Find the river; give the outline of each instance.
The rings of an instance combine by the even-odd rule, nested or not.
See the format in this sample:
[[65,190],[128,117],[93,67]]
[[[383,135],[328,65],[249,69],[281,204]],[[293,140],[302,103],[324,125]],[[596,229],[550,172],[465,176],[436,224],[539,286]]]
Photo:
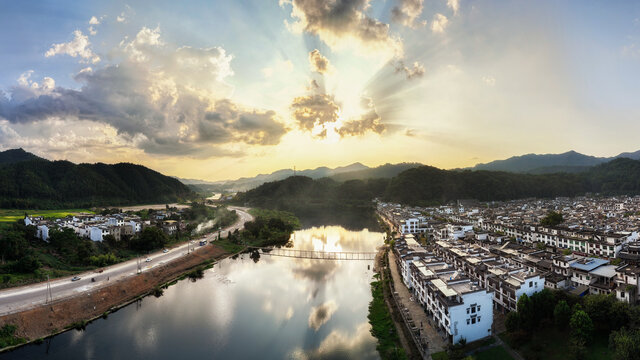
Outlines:
[[[147,297],[87,326],[83,331],[74,330],[61,334],[39,344],[28,345],[15,351],[0,355],[0,359],[212,359],[378,359],[376,340],[372,337],[367,319],[368,307],[371,297],[369,284],[373,275],[373,261],[343,261],[288,258],[264,255],[254,260],[245,254],[235,259],[226,259],[205,272],[205,277],[194,282],[183,280],[165,290],[161,298]],[[375,251],[383,242],[383,233],[366,231],[350,231],[338,226],[312,227],[293,234],[294,249],[329,251]]]

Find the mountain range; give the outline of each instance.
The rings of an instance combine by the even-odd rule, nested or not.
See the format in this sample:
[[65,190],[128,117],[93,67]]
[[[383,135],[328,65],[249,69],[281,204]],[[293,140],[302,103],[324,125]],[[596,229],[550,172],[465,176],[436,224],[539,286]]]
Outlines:
[[529,154],[511,157],[507,159],[494,161],[482,164],[478,164],[468,169],[473,170],[482,170],[501,171],[538,174],[563,172],[572,173],[583,172],[596,165],[602,164],[618,158],[627,158],[635,160],[640,160],[640,150],[632,153],[626,152],[613,157],[597,157],[583,154],[573,151],[569,151],[561,154]]
[[266,183],[254,189],[237,194],[233,201],[248,206],[266,207],[291,211],[300,216],[320,210],[334,212],[345,207],[363,209],[375,198],[398,203],[427,206],[445,204],[458,200],[469,199],[484,201],[497,201],[526,198],[552,198],[561,196],[572,197],[589,193],[608,195],[633,195],[640,194],[640,161],[627,158],[619,158],[589,168],[582,173],[571,173],[535,174],[481,170],[444,170],[429,166],[422,166],[406,170],[394,177],[340,182],[329,179],[312,179],[307,177],[297,176],[274,182]]
[[194,198],[195,194],[185,185],[179,181],[142,166],[128,163],[121,163],[110,165],[101,163],[91,164],[75,164],[68,161],[50,161],[36,156],[21,149],[12,149],[0,153],[0,208],[40,209],[55,208],[76,208],[98,206],[112,206],[151,203],[168,203],[180,200]]
[[418,163],[387,164],[372,168],[357,162],[343,167],[330,168],[328,167],[319,167],[314,169],[298,170],[294,172],[294,169],[281,169],[269,174],[260,174],[254,177],[245,177],[234,180],[227,180],[212,182],[200,180],[178,178],[182,183],[192,186],[196,189],[207,191],[217,191],[222,192],[233,191],[246,191],[257,187],[265,183],[282,180],[294,175],[308,177],[314,179],[327,178],[331,178],[337,181],[344,181],[356,179],[379,178],[389,178],[394,176],[405,170],[423,165]]

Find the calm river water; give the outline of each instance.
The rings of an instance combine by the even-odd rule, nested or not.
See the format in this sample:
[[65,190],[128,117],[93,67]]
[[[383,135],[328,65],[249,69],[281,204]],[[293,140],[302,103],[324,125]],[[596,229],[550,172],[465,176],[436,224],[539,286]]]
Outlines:
[[[30,345],[0,356],[5,359],[254,359],[378,359],[375,340],[371,335],[367,318],[373,262],[316,260],[263,256],[256,262],[246,254],[236,259],[226,259],[205,272],[205,277],[194,282],[184,280],[168,288],[160,298],[147,297],[139,304],[132,304],[103,319],[93,322],[83,331],[71,330],[39,345]],[[383,233],[364,231],[350,231],[338,226],[312,228],[295,232],[293,242],[296,249],[332,251],[375,251],[383,242]]]

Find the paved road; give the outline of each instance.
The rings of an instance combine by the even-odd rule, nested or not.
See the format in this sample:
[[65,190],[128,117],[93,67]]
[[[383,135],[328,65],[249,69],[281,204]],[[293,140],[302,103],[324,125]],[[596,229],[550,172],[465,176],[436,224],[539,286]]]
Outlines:
[[[71,282],[71,276],[50,281],[51,290],[54,300],[65,298],[96,289],[117,280],[137,274],[137,261],[135,259],[104,268],[103,273],[89,272],[79,274],[80,280]],[[0,316],[25,310],[46,302],[47,286],[46,282],[36,284],[8,289],[0,291]],[[201,248],[198,244],[199,240],[195,239],[192,244],[185,243],[170,249],[166,254],[160,251],[146,255],[152,261],[148,262],[142,257],[142,272],[157,266],[168,263],[187,254],[187,250],[196,251]],[[227,237],[228,230],[232,232],[243,227],[245,222],[250,221],[254,218],[248,213],[246,208],[234,207],[228,208],[235,209],[238,215],[238,221],[231,226],[221,231],[222,237]],[[204,237],[208,241],[213,240],[219,236],[215,233]],[[91,282],[91,278],[95,278],[95,282]]]
[[448,342],[444,339],[442,334],[432,325],[426,312],[403,283],[400,271],[396,262],[396,258],[394,253],[390,250],[389,255],[389,265],[393,279],[398,298],[403,306],[409,310],[409,314],[413,320],[416,327],[421,328],[421,335],[427,338],[429,354],[432,354],[441,351],[446,350]]

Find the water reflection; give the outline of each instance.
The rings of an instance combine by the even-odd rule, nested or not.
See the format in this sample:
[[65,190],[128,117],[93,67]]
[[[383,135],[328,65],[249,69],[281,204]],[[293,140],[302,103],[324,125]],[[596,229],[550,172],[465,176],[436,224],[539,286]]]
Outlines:
[[[173,359],[177,358],[296,359],[378,359],[374,342],[366,319],[370,298],[369,283],[373,274],[367,267],[371,261],[338,261],[285,258],[262,254],[256,263],[256,257],[246,254],[234,260],[225,260],[206,272],[204,278],[194,283],[182,281],[166,290],[161,298],[146,297],[139,308],[133,304],[109,316],[108,320],[99,320],[89,325],[84,332],[72,331],[53,338],[48,355],[45,355],[46,345],[30,345],[0,357],[10,359],[98,359],[133,358]],[[293,241],[294,249],[329,251],[374,251],[382,242],[382,234],[365,230],[355,232],[333,226],[308,229],[296,232]]]

